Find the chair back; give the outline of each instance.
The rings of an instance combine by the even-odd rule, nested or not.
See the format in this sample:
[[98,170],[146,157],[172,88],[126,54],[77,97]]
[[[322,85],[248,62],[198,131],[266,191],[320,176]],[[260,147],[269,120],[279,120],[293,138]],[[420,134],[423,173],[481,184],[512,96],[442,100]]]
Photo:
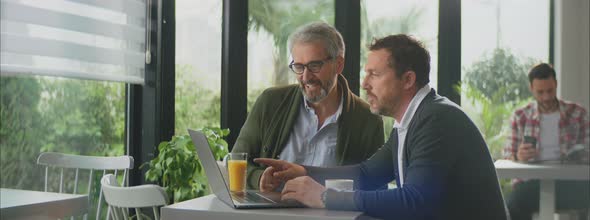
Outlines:
[[[134,158],[130,156],[105,157],[95,156],[90,156],[74,155],[51,152],[45,152],[40,154],[37,160],[37,164],[45,166],[44,189],[47,192],[53,192],[77,194],[88,194],[89,200],[89,210],[96,208],[96,219],[100,219],[101,209],[103,205],[102,198],[102,191],[100,185],[94,180],[109,173],[116,175],[122,176],[124,185],[127,185],[127,181],[128,170],[133,168]],[[94,203],[95,200],[93,190],[98,191],[98,200]],[[55,182],[59,181],[59,187],[52,187],[51,183]],[[83,219],[87,219],[87,214],[85,214]],[[95,178],[96,174],[101,175]],[[83,187],[87,189],[79,189]],[[83,180],[87,178],[87,181]]]
[[134,208],[136,213],[137,219],[140,220],[146,215],[142,215],[141,208],[150,207],[153,211],[153,215],[156,220],[159,219],[159,207],[168,204],[168,197],[164,189],[157,185],[150,184],[128,187],[122,187],[118,184],[117,179],[114,175],[109,174],[102,177],[101,181],[101,185],[105,200],[108,206],[108,213],[112,219],[129,219],[129,208]]

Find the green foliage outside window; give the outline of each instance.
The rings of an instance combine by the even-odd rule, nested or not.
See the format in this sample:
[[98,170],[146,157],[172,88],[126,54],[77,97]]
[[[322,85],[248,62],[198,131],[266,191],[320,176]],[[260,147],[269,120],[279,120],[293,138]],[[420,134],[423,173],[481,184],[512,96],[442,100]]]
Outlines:
[[272,35],[275,47],[274,62],[274,68],[275,72],[273,85],[286,85],[291,75],[288,68],[289,60],[287,44],[289,35],[298,27],[311,22],[322,21],[333,24],[334,18],[334,12],[326,9],[334,7],[334,0],[310,1],[306,1],[304,5],[299,2],[290,1],[266,0],[249,0],[249,31],[256,31],[263,29]]
[[0,134],[1,172],[3,176],[1,180],[1,187],[42,190],[43,176],[36,164],[36,159],[40,152],[50,151],[74,154],[98,156],[106,156],[123,155],[124,117],[124,84],[43,77],[1,77]]
[[[522,59],[513,54],[510,50],[501,48],[496,48],[491,54],[485,55],[478,61],[465,70],[465,83],[481,92],[484,97],[497,103],[512,102],[516,102],[527,99],[532,96],[528,88],[528,71],[535,63],[534,59],[526,58]],[[503,90],[503,94],[497,92]]]
[[[529,86],[527,75],[528,69],[532,67],[535,62],[531,59],[521,59],[516,56],[506,49],[498,48],[493,51],[491,55],[484,55],[481,59],[465,70],[465,77],[463,83],[454,87],[468,101],[462,105],[471,107],[464,108],[466,112],[478,127],[484,138],[487,144],[493,159],[495,160],[503,158],[503,148],[509,134],[509,119],[516,108],[531,100],[531,94],[527,87]],[[510,180],[506,179],[500,179],[500,183],[505,196],[511,192]]]
[[462,86],[456,87],[466,99],[473,108],[467,109],[467,112],[474,121],[482,133],[490,149],[493,158],[498,159],[502,158],[502,151],[508,132],[508,119],[515,109],[519,106],[530,100],[532,96],[528,88],[528,84],[527,71],[532,67],[535,62],[531,59],[521,59],[514,55],[507,49],[497,48],[489,55],[484,55],[481,59],[465,70],[465,76]]
[[[187,129],[194,129],[208,127],[220,127],[220,118],[221,102],[220,93],[206,88],[198,87],[198,78],[191,78],[191,74],[196,71],[194,67],[190,65],[177,64],[176,69],[177,81],[176,79],[175,102],[175,134],[180,135],[187,134]],[[250,89],[248,92],[247,105],[247,109],[250,110],[258,96],[265,88],[260,89]]]
[[199,78],[193,77],[191,79],[191,74],[196,71],[194,67],[190,65],[184,65],[179,64],[175,65],[176,71],[175,108],[175,135],[188,134],[186,129],[193,129],[207,127],[220,127],[220,114],[221,104],[220,93],[206,88],[201,88],[198,83]]
[[0,94],[1,98],[0,111],[0,164],[2,176],[1,181],[1,187],[6,188],[41,188],[40,180],[34,178],[40,174],[34,162],[40,151],[41,145],[44,142],[38,137],[42,132],[38,130],[41,113],[37,108],[41,98],[41,89],[42,85],[35,78],[0,77]]
[[[123,83],[115,83],[44,77],[9,77],[1,76],[0,81],[0,172],[2,176],[0,183],[1,188],[13,188],[43,191],[44,177],[43,169],[36,164],[36,159],[41,152],[60,152],[64,153],[97,156],[108,156],[123,155],[125,88]],[[57,183],[49,186],[50,192],[57,188],[59,183],[59,175],[54,175],[49,178],[49,183]],[[100,188],[100,184],[95,184],[89,193],[97,201]],[[65,173],[65,179],[74,179],[74,173]],[[97,174],[93,177],[95,182],[100,182],[101,176]],[[95,210],[91,208],[89,216],[95,216]],[[67,182],[65,188],[72,189],[71,183]],[[88,174],[81,174],[81,178],[86,179]],[[80,185],[78,189],[85,189],[88,187]]]

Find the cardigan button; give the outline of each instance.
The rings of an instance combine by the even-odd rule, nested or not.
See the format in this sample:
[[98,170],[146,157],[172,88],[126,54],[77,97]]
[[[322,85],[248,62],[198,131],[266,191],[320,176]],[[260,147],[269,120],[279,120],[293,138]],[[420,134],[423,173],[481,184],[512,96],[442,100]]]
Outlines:
[[269,151],[269,147],[264,147],[263,150],[263,152],[268,152]]

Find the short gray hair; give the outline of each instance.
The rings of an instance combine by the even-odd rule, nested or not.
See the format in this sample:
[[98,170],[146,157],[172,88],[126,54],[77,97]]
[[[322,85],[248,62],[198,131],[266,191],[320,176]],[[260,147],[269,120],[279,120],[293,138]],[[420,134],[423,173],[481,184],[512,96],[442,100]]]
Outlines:
[[314,22],[300,27],[294,32],[290,36],[288,42],[289,51],[292,52],[293,46],[297,43],[302,43],[321,42],[329,56],[334,59],[338,56],[344,57],[345,53],[345,47],[343,39],[340,33],[333,27],[326,23],[322,22]]

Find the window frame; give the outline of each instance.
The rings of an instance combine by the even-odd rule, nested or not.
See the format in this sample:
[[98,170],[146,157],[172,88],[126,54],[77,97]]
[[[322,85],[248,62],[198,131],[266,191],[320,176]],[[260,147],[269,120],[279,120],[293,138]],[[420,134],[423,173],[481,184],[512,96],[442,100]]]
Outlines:
[[[130,174],[130,185],[137,185],[145,183],[145,170],[138,169],[139,166],[157,156],[157,144],[162,141],[167,141],[174,135],[175,43],[175,1],[156,1],[151,6],[152,21],[151,42],[152,48],[157,48],[152,56],[153,63],[146,64],[145,85],[127,85],[126,94],[126,144],[127,153],[135,158],[135,167]],[[228,145],[231,149],[247,116],[247,42],[248,0],[224,0],[222,8],[222,47],[221,114],[220,127],[229,128],[231,132],[227,139]],[[438,79],[438,93],[447,97],[460,105],[461,95],[452,87],[461,80],[461,0],[439,0]],[[360,18],[360,0],[343,1],[335,0],[335,26],[341,33],[347,46],[346,61],[344,73],[354,94],[359,94],[360,76]],[[554,0],[550,0],[549,59],[553,63],[554,55]]]

